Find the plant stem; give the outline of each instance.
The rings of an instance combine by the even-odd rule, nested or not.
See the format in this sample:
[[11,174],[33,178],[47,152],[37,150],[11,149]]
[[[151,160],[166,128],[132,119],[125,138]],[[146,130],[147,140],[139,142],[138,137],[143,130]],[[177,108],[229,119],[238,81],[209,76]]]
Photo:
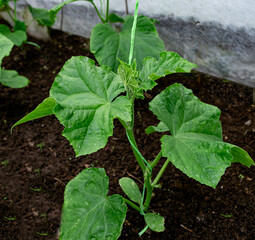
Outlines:
[[99,17],[102,22],[102,23],[106,23],[107,21],[103,19],[99,11],[94,2],[91,2],[95,9]]
[[170,161],[169,157],[165,162],[161,169],[160,170],[158,174],[154,180],[152,184],[153,187],[155,187],[155,186],[158,182],[163,174],[168,165]]
[[17,18],[16,13],[16,6],[17,0],[14,0],[14,18],[16,23]]
[[109,20],[109,0],[107,0],[106,13],[106,17],[105,21],[108,22]]
[[123,198],[126,203],[128,204],[133,208],[139,212],[140,212],[140,208],[135,204],[129,200],[125,198]]
[[150,169],[147,168],[145,173],[144,176],[144,182],[146,189],[146,196],[144,204],[144,211],[148,211],[149,205],[151,200],[152,194],[154,188],[151,183],[151,174],[149,174]]
[[10,17],[15,24],[15,18],[11,15],[9,7],[8,6],[7,12]]
[[126,15],[128,15],[128,4],[127,0],[125,0],[126,11]]
[[162,155],[162,150],[161,150],[154,160],[155,161],[151,162],[150,166],[151,164],[151,168],[154,168],[160,159],[161,159]]
[[137,146],[133,132],[133,128],[128,127],[126,130],[126,132],[127,136],[132,148],[134,154],[137,161],[143,172],[145,171],[146,167],[146,166],[141,156],[142,156],[137,147]]

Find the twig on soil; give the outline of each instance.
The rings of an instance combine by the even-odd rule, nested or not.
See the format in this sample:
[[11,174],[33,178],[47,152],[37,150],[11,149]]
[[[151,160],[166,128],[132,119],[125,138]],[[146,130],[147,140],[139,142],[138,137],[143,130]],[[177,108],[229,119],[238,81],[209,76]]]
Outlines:
[[180,226],[190,232],[194,232],[193,231],[184,226],[185,225],[180,224]]
[[126,170],[127,175],[128,175],[136,180],[143,185],[143,182],[139,179],[128,172]]

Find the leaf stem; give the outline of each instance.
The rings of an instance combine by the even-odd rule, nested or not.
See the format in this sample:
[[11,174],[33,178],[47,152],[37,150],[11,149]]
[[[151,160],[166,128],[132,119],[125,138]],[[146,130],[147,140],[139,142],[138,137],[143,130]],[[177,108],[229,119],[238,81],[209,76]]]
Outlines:
[[168,158],[163,165],[158,174],[154,180],[152,184],[153,187],[155,187],[155,186],[158,182],[163,174],[168,165],[170,161],[170,159]]
[[102,22],[102,23],[106,23],[107,21],[104,19],[102,17],[98,9],[93,1],[91,2],[94,7],[94,8],[96,11],[99,17]]
[[133,128],[128,127],[126,130],[126,132],[127,136],[132,148],[134,154],[137,161],[143,172],[145,171],[146,167],[145,162],[144,164],[143,158],[137,147],[137,146],[133,132]]
[[11,15],[9,6],[7,9],[7,12],[10,17],[15,24],[15,18]]
[[129,200],[123,197],[124,201],[133,208],[139,212],[140,212],[140,208],[135,204]]
[[150,163],[152,169],[153,168],[154,168],[161,158],[162,156],[162,150],[161,150],[154,160],[152,160],[154,161]]

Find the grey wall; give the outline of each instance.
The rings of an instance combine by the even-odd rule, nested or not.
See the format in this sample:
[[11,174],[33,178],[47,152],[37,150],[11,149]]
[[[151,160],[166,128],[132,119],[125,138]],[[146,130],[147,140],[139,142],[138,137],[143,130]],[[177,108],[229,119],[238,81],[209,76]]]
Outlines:
[[[198,70],[219,77],[231,80],[255,88],[255,1],[253,0],[180,0],[163,0],[159,1],[151,0],[140,0],[139,13],[155,18],[161,23],[156,26],[163,41],[164,40],[167,50],[175,51],[189,60],[194,62],[199,66]],[[65,6],[59,14],[58,20],[53,27],[70,33],[88,37],[93,26],[99,22],[97,15],[89,2],[78,1]],[[49,8],[63,0],[18,0],[25,4],[29,4],[35,7],[40,7]],[[110,0],[110,10],[124,15],[125,9],[124,0]],[[133,13],[136,0],[129,0],[129,11]],[[99,0],[95,0],[95,1],[99,7]],[[103,4],[106,1],[102,0]]]

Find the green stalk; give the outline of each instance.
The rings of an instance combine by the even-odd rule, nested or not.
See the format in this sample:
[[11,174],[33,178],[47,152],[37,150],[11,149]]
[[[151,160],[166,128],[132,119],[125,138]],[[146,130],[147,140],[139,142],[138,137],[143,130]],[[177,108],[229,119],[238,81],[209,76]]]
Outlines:
[[125,198],[123,198],[125,202],[131,206],[133,208],[139,212],[140,212],[140,209],[137,205]]
[[106,17],[105,21],[108,22],[109,20],[109,0],[107,0],[106,13]]
[[7,8],[7,12],[10,17],[15,24],[15,18],[11,15],[9,7]]
[[17,0],[14,0],[14,13],[15,23],[17,19],[16,12],[16,6]]
[[152,160],[154,161],[150,163],[152,169],[153,168],[154,168],[160,159],[161,159],[162,155],[162,150],[161,150],[154,160]]
[[129,141],[131,145],[133,152],[138,163],[143,172],[145,171],[146,167],[146,166],[143,160],[142,156],[137,147],[137,146],[133,132],[133,128],[130,128],[130,127],[126,129],[126,133]]
[[168,165],[170,161],[169,157],[165,162],[161,169],[160,170],[158,174],[154,180],[152,184],[152,187],[155,187],[156,184],[157,186],[157,184],[164,172]]
[[127,16],[128,14],[128,5],[127,0],[125,0],[126,13]]
[[102,22],[103,23],[105,23],[108,22],[104,19],[102,17],[99,11],[94,2],[91,2],[95,9],[99,17]]
[[144,182],[146,189],[146,196],[144,204],[144,211],[148,211],[148,210],[150,203],[154,187],[152,186],[151,181],[151,174],[149,174],[150,169],[147,168],[145,173],[144,176]]

